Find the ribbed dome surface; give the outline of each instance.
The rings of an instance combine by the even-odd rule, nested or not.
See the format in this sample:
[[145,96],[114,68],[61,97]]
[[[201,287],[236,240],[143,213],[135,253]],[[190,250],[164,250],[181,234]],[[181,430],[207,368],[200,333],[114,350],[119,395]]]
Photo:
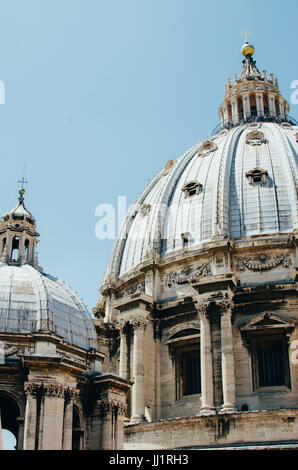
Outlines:
[[41,272],[29,265],[13,266],[1,263],[0,268],[0,332],[24,333],[50,331],[60,336],[67,342],[73,345],[78,346],[86,350],[96,347],[96,335],[92,320],[85,306],[75,293],[60,281],[49,275]]
[[[238,239],[259,235],[291,232],[298,224],[297,205],[297,158],[298,150],[297,137],[298,127],[273,123],[256,123],[237,126],[228,131],[221,132],[209,141],[209,151],[201,151],[203,142],[198,143],[175,161],[169,171],[161,171],[140,196],[128,217],[119,238],[115,243],[106,273],[105,280],[121,276],[151,257],[155,253],[167,255],[183,248],[182,234],[186,234],[189,240],[188,249],[195,248],[217,237]],[[200,189],[196,195],[187,198],[184,189],[188,182],[198,183]],[[259,138],[255,138],[255,133],[259,133]],[[256,179],[251,178],[255,173]]]

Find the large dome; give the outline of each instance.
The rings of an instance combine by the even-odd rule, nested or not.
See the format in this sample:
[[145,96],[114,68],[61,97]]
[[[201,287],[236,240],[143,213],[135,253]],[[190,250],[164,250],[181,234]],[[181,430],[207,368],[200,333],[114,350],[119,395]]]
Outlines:
[[233,239],[262,235],[292,232],[298,226],[297,211],[297,181],[298,127],[286,122],[278,124],[274,122],[249,122],[220,132],[210,139],[198,143],[175,161],[170,161],[166,166],[147,187],[138,199],[135,206],[130,213],[114,247],[106,273],[105,280],[115,279],[127,273],[156,254],[164,257],[185,248],[189,250],[221,237]]
[[53,332],[69,343],[87,350],[96,348],[96,336],[91,317],[83,303],[74,292],[63,283],[57,279],[36,269],[30,265],[14,266],[0,263],[0,332],[11,333],[24,333]]

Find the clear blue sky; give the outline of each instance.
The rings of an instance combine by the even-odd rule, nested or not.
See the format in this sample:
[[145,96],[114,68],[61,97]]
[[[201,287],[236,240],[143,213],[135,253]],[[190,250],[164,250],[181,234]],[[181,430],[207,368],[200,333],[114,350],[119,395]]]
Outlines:
[[[164,165],[168,159],[177,157],[197,141],[208,136],[218,122],[217,109],[223,97],[226,78],[241,70],[242,57],[240,51],[244,38],[239,34],[245,27],[255,35],[251,38],[256,48],[255,58],[260,69],[277,74],[283,94],[289,101],[291,93],[290,83],[298,78],[297,55],[297,27],[298,5],[296,0],[284,2],[261,0],[256,1],[144,0],[12,0],[8,2],[0,1],[0,78],[5,84],[6,103],[0,106],[0,143],[1,163],[0,210],[2,214],[13,206],[17,198],[18,182],[26,162],[26,175],[29,182],[25,202],[37,220],[40,234],[39,261],[46,271],[64,280],[78,292],[90,309],[95,305],[100,284],[113,241],[99,241],[95,235],[95,209],[99,203],[116,204],[118,195],[126,195],[129,203],[133,202],[145,185]],[[291,114],[298,119],[298,105],[292,106]]]
[[[297,53],[298,0],[277,1],[259,0],[241,1],[161,0],[0,0],[0,80],[4,81],[6,102],[0,106],[0,147],[1,161],[0,214],[4,213],[14,205],[17,198],[18,182],[26,162],[26,176],[29,182],[26,195],[26,205],[37,219],[40,236],[39,259],[45,271],[57,276],[78,292],[90,310],[95,306],[101,281],[113,242],[98,240],[95,235],[95,208],[102,203],[117,204],[117,195],[125,195],[131,204],[149,180],[172,158],[176,158],[196,142],[208,136],[218,122],[217,108],[223,98],[226,79],[241,70],[243,36],[239,34],[245,27],[254,34],[250,39],[256,47],[255,58],[259,67],[277,75],[283,95],[290,101],[292,81],[298,80]],[[290,114],[298,120],[298,105],[292,105]]]

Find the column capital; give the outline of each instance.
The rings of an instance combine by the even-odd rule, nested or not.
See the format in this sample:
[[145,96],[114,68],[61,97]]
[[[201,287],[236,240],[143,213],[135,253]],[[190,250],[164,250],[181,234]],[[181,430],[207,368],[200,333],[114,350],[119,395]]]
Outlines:
[[41,383],[37,383],[25,382],[24,386],[24,390],[26,398],[30,397],[37,398],[41,390],[42,385]]
[[43,394],[43,395],[47,397],[58,398],[65,398],[65,394],[67,389],[66,387],[60,384],[43,384],[42,388]]
[[216,303],[216,304],[220,312],[220,315],[223,316],[227,316],[232,314],[232,311],[234,307],[234,303],[230,300],[226,299],[228,300],[224,300],[217,302]]
[[115,327],[119,332],[120,336],[125,336],[127,332],[127,329],[129,322],[125,320],[121,319],[116,322]]
[[150,322],[150,319],[146,318],[134,318],[130,320],[129,319],[129,324],[131,325],[134,330],[145,330]]
[[110,413],[117,412],[119,415],[126,416],[127,408],[122,402],[116,400],[110,399],[103,399],[98,402],[98,405],[101,413],[104,417]]
[[195,302],[194,304],[199,317],[202,318],[209,318],[208,312],[210,304],[210,302],[202,303]]

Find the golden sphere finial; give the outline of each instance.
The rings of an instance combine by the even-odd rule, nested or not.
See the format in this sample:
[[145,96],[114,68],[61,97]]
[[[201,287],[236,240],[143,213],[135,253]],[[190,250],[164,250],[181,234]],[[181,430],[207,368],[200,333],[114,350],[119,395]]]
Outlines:
[[24,196],[25,192],[25,189],[23,188],[22,187],[19,191],[20,196]]
[[246,58],[249,54],[249,56],[253,56],[253,55],[255,51],[254,46],[252,45],[248,42],[247,42],[242,46],[241,51],[242,53]]

